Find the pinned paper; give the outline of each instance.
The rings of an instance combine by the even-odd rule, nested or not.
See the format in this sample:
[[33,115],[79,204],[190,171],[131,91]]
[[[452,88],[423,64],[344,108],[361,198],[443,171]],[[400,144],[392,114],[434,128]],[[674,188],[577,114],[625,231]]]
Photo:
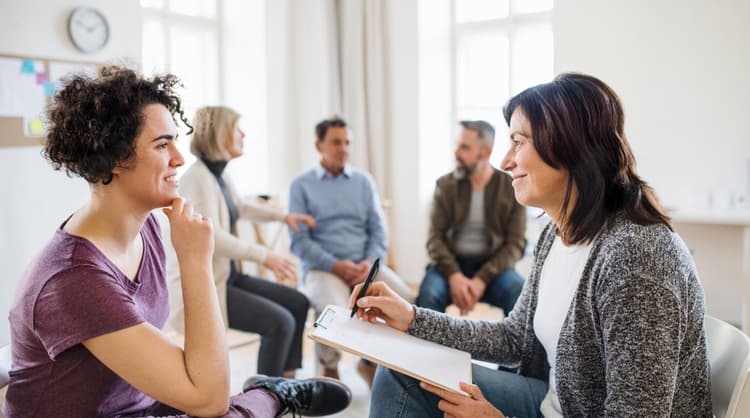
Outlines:
[[39,118],[34,118],[29,121],[29,133],[32,135],[43,135],[44,133],[44,126],[42,120]]
[[36,73],[36,83],[38,84],[42,84],[48,81],[49,79],[48,74],[45,72],[39,72],[41,73]]
[[25,59],[22,61],[22,65],[21,72],[27,74],[34,74],[35,72],[34,60]]
[[51,97],[54,95],[55,91],[55,84],[49,81],[45,81],[44,84],[44,93],[46,97]]

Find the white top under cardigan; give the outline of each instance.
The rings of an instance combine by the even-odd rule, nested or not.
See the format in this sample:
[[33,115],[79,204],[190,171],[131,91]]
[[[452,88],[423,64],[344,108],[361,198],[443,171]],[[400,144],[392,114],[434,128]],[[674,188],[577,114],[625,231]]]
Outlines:
[[557,347],[561,329],[577,289],[592,248],[592,244],[565,246],[559,236],[556,236],[543,266],[539,283],[538,302],[534,319],[534,330],[537,338],[545,349],[550,367],[548,391],[540,407],[540,411],[545,418],[562,418],[563,415],[558,396],[556,384],[556,359]]
[[[214,175],[201,160],[196,160],[180,178],[179,193],[194,208],[194,212],[207,216],[212,220],[215,240],[212,268],[221,311],[225,326],[228,326],[226,298],[226,287],[230,272],[230,260],[245,260],[263,263],[269,250],[257,243],[239,239],[231,233],[229,212],[219,184]],[[167,272],[170,300],[170,317],[167,323],[176,330],[184,333],[184,310],[178,261],[170,238],[168,221],[162,220],[161,223],[167,259]],[[256,222],[283,221],[285,214],[272,209],[242,201],[238,197],[234,185],[225,171],[222,176],[230,193],[238,208],[239,218]]]

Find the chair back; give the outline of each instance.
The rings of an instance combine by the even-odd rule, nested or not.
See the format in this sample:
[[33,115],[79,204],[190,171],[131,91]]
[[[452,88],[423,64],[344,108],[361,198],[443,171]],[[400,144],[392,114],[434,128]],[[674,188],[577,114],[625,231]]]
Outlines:
[[10,344],[0,347],[0,389],[4,388],[8,384],[10,380],[9,376],[9,372],[11,369],[11,355]]
[[732,418],[744,416],[741,411],[748,411],[747,406],[750,402],[750,384],[747,383],[750,366],[750,338],[730,324],[716,318],[706,315],[704,321],[707,349],[711,372],[711,392],[714,416],[718,418]]
[[0,418],[3,418],[2,408],[3,403],[4,405],[6,388],[10,380],[9,376],[9,372],[11,369],[11,354],[10,345],[6,345],[1,347],[0,348]]

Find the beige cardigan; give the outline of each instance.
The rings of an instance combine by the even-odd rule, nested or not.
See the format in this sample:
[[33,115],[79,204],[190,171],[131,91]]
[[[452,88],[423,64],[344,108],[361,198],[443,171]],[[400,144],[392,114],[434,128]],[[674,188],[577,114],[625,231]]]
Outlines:
[[[269,250],[254,242],[244,241],[231,234],[229,211],[218,182],[215,177],[201,160],[197,160],[180,178],[179,193],[194,208],[194,212],[207,216],[213,221],[215,245],[212,263],[212,268],[221,311],[226,326],[228,326],[226,295],[227,282],[230,272],[230,260],[245,260],[263,263]],[[161,221],[167,259],[167,272],[170,300],[170,317],[167,324],[179,332],[184,332],[184,311],[179,266],[176,254],[169,238],[169,222]],[[225,172],[222,176],[238,208],[240,219],[246,219],[255,222],[283,221],[285,214],[275,210],[240,201],[233,184]]]

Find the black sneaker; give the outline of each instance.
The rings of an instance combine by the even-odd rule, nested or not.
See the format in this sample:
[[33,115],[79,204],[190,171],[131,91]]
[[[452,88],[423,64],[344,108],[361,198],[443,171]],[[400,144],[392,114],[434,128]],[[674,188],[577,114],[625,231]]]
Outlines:
[[281,409],[277,416],[288,414],[308,416],[324,416],[339,412],[347,408],[351,401],[351,392],[349,388],[338,380],[322,377],[311,378],[302,380],[278,377],[271,377],[259,375],[245,381],[243,385],[243,392],[255,389],[265,389],[277,395],[281,404]]

